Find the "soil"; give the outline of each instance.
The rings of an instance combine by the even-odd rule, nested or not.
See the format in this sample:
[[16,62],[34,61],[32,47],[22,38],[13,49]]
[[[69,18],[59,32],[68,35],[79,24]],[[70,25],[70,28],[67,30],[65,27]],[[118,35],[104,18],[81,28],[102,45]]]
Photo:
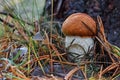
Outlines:
[[[70,14],[78,12],[86,13],[88,14],[96,20],[96,18],[98,15],[101,16],[102,19],[104,24],[106,36],[108,40],[110,43],[120,47],[120,30],[119,32],[120,28],[120,1],[118,0],[54,0],[54,13],[55,17],[54,15],[55,20],[57,20],[63,22]],[[51,11],[50,10],[51,5],[50,1],[52,0],[47,0],[46,6],[47,4],[46,8],[48,12],[49,15]]]

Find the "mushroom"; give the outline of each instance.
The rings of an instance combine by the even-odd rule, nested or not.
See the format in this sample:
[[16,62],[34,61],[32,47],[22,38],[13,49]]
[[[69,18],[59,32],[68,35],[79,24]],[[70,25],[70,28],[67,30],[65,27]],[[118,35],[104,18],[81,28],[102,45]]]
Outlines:
[[97,32],[96,25],[95,21],[88,15],[84,13],[75,13],[71,15],[63,22],[62,29],[63,34],[66,36],[65,41],[65,46],[68,50],[68,52],[72,53],[72,54],[74,57],[71,56],[70,58],[75,59],[73,58],[77,59],[76,57],[79,56],[78,59],[82,57],[94,46],[94,37],[95,37]]

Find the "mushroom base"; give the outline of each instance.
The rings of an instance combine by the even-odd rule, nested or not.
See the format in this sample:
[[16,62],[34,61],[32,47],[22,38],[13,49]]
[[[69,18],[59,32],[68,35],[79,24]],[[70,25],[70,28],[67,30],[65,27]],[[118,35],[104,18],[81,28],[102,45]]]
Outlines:
[[77,36],[66,36],[65,41],[65,47],[67,48],[68,52],[72,53],[73,54],[68,54],[68,56],[69,58],[74,60],[77,59],[81,59],[90,49],[94,46],[94,42],[93,38],[91,38],[85,37],[85,38]]

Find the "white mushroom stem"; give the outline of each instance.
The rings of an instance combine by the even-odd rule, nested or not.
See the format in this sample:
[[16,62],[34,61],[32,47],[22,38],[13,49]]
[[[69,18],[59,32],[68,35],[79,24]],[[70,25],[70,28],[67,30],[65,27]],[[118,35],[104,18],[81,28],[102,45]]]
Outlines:
[[[68,48],[68,52],[75,53],[81,56],[82,57],[87,53],[89,49],[91,49],[94,45],[94,40],[90,37],[83,37],[85,38],[78,36],[66,36],[65,41],[65,47]],[[74,55],[74,57],[75,57],[75,56]]]

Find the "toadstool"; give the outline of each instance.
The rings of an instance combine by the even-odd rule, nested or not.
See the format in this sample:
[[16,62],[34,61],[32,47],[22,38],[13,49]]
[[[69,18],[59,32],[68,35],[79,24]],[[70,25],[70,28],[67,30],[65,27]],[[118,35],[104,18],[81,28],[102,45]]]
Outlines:
[[94,42],[93,38],[95,37],[97,32],[96,25],[95,21],[88,15],[84,13],[75,13],[71,15],[63,22],[62,26],[62,30],[63,34],[67,37],[65,37],[65,47],[68,48],[68,52],[74,53],[78,54],[72,58],[72,59],[78,56],[81,57],[83,57],[88,51],[90,49],[94,46]]

